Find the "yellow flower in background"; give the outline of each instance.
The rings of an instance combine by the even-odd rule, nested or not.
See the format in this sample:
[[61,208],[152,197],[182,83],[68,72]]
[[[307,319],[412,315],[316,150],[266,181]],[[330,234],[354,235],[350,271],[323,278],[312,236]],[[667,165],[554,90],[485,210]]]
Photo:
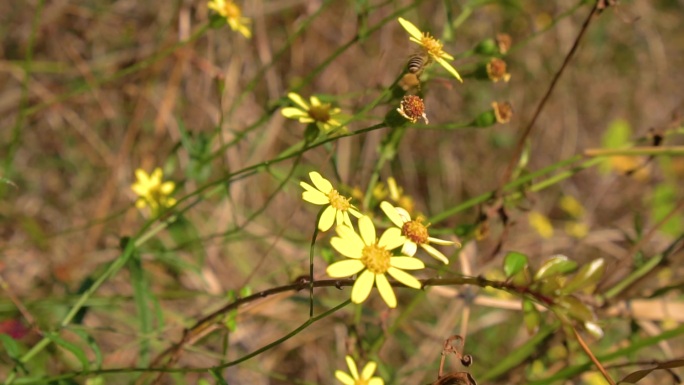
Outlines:
[[389,188],[390,199],[395,202],[398,206],[403,208],[410,213],[414,212],[415,205],[411,196],[404,194],[403,188],[399,187],[396,181],[393,177],[388,177],[387,182],[388,190]]
[[569,195],[563,195],[560,200],[560,205],[561,209],[573,217],[576,218],[582,217],[584,213],[584,209],[580,202],[576,200],[573,196]]
[[547,239],[552,237],[554,232],[553,226],[548,218],[544,215],[536,211],[533,211],[528,214],[528,219],[529,223],[542,237]]
[[396,227],[401,230],[401,234],[407,239],[402,248],[402,253],[409,256],[414,256],[419,246],[427,252],[433,257],[441,261],[445,264],[449,262],[444,254],[429,244],[432,243],[442,245],[453,245],[455,242],[429,237],[428,227],[422,223],[422,218],[418,217],[416,220],[412,220],[409,213],[404,209],[400,207],[395,207],[387,201],[383,201],[379,206]]
[[377,367],[376,363],[372,361],[368,362],[364,367],[360,375],[358,371],[357,366],[352,357],[346,355],[345,359],[350,372],[350,375],[340,370],[335,371],[335,378],[345,385],[384,385],[383,379],[379,377],[372,377]]
[[418,44],[422,47],[432,60],[434,60],[447,70],[451,74],[456,77],[459,81],[463,81],[462,79],[456,70],[447,60],[451,61],[454,60],[453,56],[443,51],[443,43],[426,33],[422,32],[413,24],[409,21],[400,17],[398,20],[402,26],[410,35],[410,40]]
[[330,132],[341,127],[341,122],[337,119],[342,111],[338,108],[332,108],[330,103],[323,104],[316,96],[310,96],[310,105],[298,94],[290,92],[287,97],[298,106],[296,107],[286,107],[281,110],[282,115],[290,119],[295,119],[302,123],[316,123],[319,129],[325,132]]
[[397,301],[393,290],[387,278],[386,273],[405,285],[417,289],[421,288],[420,282],[414,277],[402,270],[416,270],[425,268],[424,263],[418,259],[404,256],[396,256],[390,251],[403,245],[406,239],[398,228],[390,228],[383,233],[379,240],[376,237],[376,231],[372,221],[368,216],[363,216],[358,220],[360,236],[350,227],[343,225],[336,228],[338,236],[331,239],[331,245],[339,252],[351,260],[345,260],[333,263],[326,270],[328,275],[334,278],[348,277],[361,272],[353,286],[351,295],[352,303],[362,303],[367,299],[375,283],[383,299],[391,309],[397,306]]
[[141,209],[149,205],[153,215],[157,215],[165,208],[175,205],[176,199],[169,196],[175,188],[175,183],[171,181],[163,182],[162,184],[163,174],[161,168],[157,168],[149,175],[142,169],[135,170],[136,182],[131,186],[132,190],[139,196],[135,206]]
[[208,3],[208,8],[213,10],[226,19],[227,22],[231,29],[240,33],[247,38],[251,38],[251,31],[249,25],[251,23],[251,19],[242,16],[241,8],[238,5],[234,4],[232,0],[210,0]]
[[318,205],[328,205],[321,215],[318,225],[319,230],[326,231],[330,229],[336,220],[338,226],[345,224],[353,229],[353,226],[349,215],[350,213],[357,218],[361,217],[361,213],[350,203],[351,198],[347,198],[341,195],[333,187],[329,181],[316,172],[310,172],[309,175],[314,187],[305,182],[300,182],[300,186],[306,190],[301,194],[304,201]]

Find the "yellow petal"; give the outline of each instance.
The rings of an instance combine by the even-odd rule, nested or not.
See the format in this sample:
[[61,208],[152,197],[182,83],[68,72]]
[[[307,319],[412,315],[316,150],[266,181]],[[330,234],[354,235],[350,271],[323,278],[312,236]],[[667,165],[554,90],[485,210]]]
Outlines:
[[405,272],[394,267],[390,267],[387,271],[390,275],[398,281],[405,285],[416,289],[420,289],[422,285],[416,278]]
[[359,218],[363,215],[361,213],[352,206],[347,211],[351,214],[357,218]]
[[311,105],[314,106],[320,106],[321,104],[320,100],[316,96],[312,96],[310,97]]
[[163,177],[163,172],[160,168],[156,167],[150,177],[150,181],[156,185],[158,185],[160,184]]
[[315,172],[310,172],[309,175],[315,187],[322,192],[326,194],[331,193],[329,192],[333,190],[333,187],[331,183],[326,179],[322,177],[319,173],[314,171]]
[[311,191],[304,191],[302,194],[302,199],[310,203],[318,205],[323,205],[331,203],[328,196],[317,190]]
[[302,97],[295,93],[291,92],[289,93],[288,94],[288,98],[289,98],[296,104],[302,108],[303,110],[308,111],[309,107]]
[[390,265],[395,268],[407,270],[416,270],[425,268],[424,263],[419,259],[411,257],[390,257]]
[[137,195],[142,196],[147,196],[149,193],[149,188],[146,187],[146,186],[136,183],[131,186],[131,188]]
[[365,267],[363,263],[358,259],[353,259],[349,260],[345,260],[336,262],[332,264],[326,269],[326,273],[331,277],[336,278],[348,277],[353,275],[361,271]]
[[399,16],[398,20],[404,29],[414,38],[419,40],[421,39],[423,34],[414,24],[407,20],[400,17]]
[[397,306],[397,302],[396,297],[390,284],[384,274],[375,274],[376,281],[376,285],[381,296],[390,308],[394,308]]
[[378,377],[374,377],[369,380],[368,385],[384,385],[384,381],[382,378]]
[[335,375],[336,379],[343,383],[345,385],[355,385],[355,380],[348,374],[339,370],[335,370]]
[[463,81],[461,77],[453,66],[445,60],[442,58],[438,57],[434,57],[435,60],[451,74],[455,77],[461,82],[463,82]]
[[287,118],[293,119],[297,119],[308,116],[308,113],[298,108],[292,107],[286,107],[281,109],[281,114]]
[[352,243],[350,243],[348,239],[344,239],[339,237],[334,237],[330,240],[332,247],[345,257],[356,259],[360,259],[362,256],[362,247],[358,247]]
[[160,193],[164,195],[168,195],[172,193],[175,187],[175,183],[171,181],[167,181],[167,182],[161,184],[160,189],[159,188]]
[[380,202],[380,207],[390,220],[393,224],[401,228],[403,226],[404,222],[394,206],[390,203],[386,201]]
[[350,371],[351,375],[355,380],[359,380],[358,370],[356,365],[352,357],[348,355],[346,357],[345,355],[345,360]]
[[365,245],[371,245],[375,243],[376,239],[376,234],[374,226],[370,217],[366,216],[362,216],[358,222],[359,227],[359,231]]
[[411,256],[411,257],[415,255],[417,251],[417,245],[415,242],[409,241],[407,240],[404,244],[401,251],[403,255]]
[[407,222],[411,221],[411,216],[409,212],[405,209],[401,207],[395,207],[395,209],[399,215],[403,222]]
[[445,255],[438,250],[431,246],[427,244],[421,244],[421,247],[425,250],[433,257],[441,261],[445,264],[448,264],[449,262]]
[[356,248],[360,250],[366,246],[361,238],[351,227],[345,226],[338,226],[336,229],[337,234],[346,242],[350,244],[350,246]]
[[319,230],[324,232],[329,230],[333,225],[335,218],[335,214],[337,211],[333,206],[329,206],[325,208],[320,217],[318,225]]
[[340,213],[342,213],[343,217],[343,224],[349,227],[353,228],[353,224],[347,210],[347,211],[342,212],[341,210]]
[[147,203],[145,199],[140,199],[136,200],[135,204],[137,208],[141,209],[147,206]]
[[147,173],[142,169],[136,169],[135,172],[136,178],[139,183],[144,184],[149,184],[149,178]]
[[386,230],[382,235],[378,242],[378,246],[383,247],[388,250],[392,250],[397,248],[403,245],[407,240],[407,238],[401,235],[401,228],[393,227]]
[[364,379],[370,379],[375,371],[377,367],[376,363],[372,361],[369,361],[364,367],[361,374],[361,378]]
[[352,302],[359,304],[365,301],[368,297],[372,288],[374,282],[375,276],[374,274],[367,270],[364,270],[356,280],[353,286],[351,296]]
[[[343,225],[347,224],[345,222],[345,218],[344,213],[340,210],[336,210],[336,222],[337,226]],[[351,222],[349,219],[349,225],[351,228]]]
[[457,244],[460,246],[461,245],[456,242],[445,240],[440,239],[431,237],[429,237],[428,240],[431,244],[432,243],[440,245],[452,245]]

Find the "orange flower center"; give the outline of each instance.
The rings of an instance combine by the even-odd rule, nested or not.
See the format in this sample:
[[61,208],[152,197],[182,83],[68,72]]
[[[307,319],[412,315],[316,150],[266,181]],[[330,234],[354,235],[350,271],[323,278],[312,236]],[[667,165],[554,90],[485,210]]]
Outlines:
[[422,218],[417,218],[416,220],[405,222],[402,228],[402,234],[408,238],[415,243],[420,244],[427,244],[429,236],[428,231],[426,226],[422,224]]
[[351,205],[350,202],[351,198],[346,198],[338,193],[337,190],[333,189],[327,195],[330,202],[330,205],[336,209],[341,211],[345,211],[349,209]]
[[239,19],[241,16],[241,11],[239,7],[231,2],[226,2],[223,6],[222,12],[219,12],[227,18],[232,19]]
[[327,122],[331,119],[330,110],[331,104],[321,104],[315,106],[313,105],[310,107],[308,113],[311,118],[318,122],[323,122],[323,123]]
[[419,97],[415,95],[405,95],[400,104],[400,108],[406,118],[410,120],[413,123],[417,122],[418,119],[422,117],[426,120],[425,113],[425,106],[423,100]]
[[383,274],[390,268],[390,259],[392,255],[390,252],[383,247],[378,246],[377,244],[372,244],[374,245],[365,246],[362,251],[361,261],[370,272],[377,274]]
[[421,39],[421,43],[431,56],[436,57],[441,57],[443,53],[442,49],[443,45],[440,41],[432,37],[428,33],[424,33]]

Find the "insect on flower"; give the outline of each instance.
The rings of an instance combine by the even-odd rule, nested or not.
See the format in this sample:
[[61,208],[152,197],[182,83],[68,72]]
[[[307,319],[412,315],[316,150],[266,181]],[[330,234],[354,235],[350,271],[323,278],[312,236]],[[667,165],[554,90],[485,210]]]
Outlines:
[[468,355],[463,355],[459,350],[457,346],[451,345],[454,341],[462,346],[464,341],[460,335],[453,335],[445,341],[442,353],[439,372],[438,379],[430,385],[478,385],[470,373],[463,371],[454,372],[444,375],[443,370],[444,363],[446,356],[450,353],[454,353],[461,362],[464,367],[467,367],[471,365],[473,361],[472,356]]
[[431,61],[429,56],[423,52],[418,52],[409,56],[407,63],[407,69],[409,73],[414,74],[418,76],[423,72],[426,67]]

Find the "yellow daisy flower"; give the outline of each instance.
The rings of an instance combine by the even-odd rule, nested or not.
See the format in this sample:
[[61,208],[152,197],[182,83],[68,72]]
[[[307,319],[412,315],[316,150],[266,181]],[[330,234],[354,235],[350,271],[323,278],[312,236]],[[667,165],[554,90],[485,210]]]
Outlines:
[[402,270],[417,270],[425,267],[422,261],[415,258],[403,256],[396,256],[390,251],[403,245],[406,240],[398,228],[390,228],[383,233],[379,240],[376,237],[376,231],[372,221],[368,216],[362,216],[358,222],[360,236],[351,228],[345,225],[337,226],[336,231],[339,236],[331,238],[331,244],[338,252],[351,259],[333,263],[326,270],[328,275],[334,278],[348,277],[361,272],[354,283],[351,294],[352,303],[362,303],[367,299],[374,284],[376,285],[383,299],[391,309],[397,306],[396,297],[385,273],[387,273],[400,282],[407,286],[418,289],[422,287],[420,282],[414,277]]
[[463,81],[462,79],[456,70],[447,60],[452,61],[454,60],[453,56],[443,51],[443,43],[428,34],[421,31],[411,22],[400,17],[398,20],[402,26],[410,35],[410,40],[420,45],[426,52],[432,60],[434,60],[444,67],[449,73],[456,77],[459,81]]
[[213,10],[226,19],[227,22],[231,29],[240,33],[247,38],[251,38],[251,31],[249,27],[251,23],[251,19],[242,16],[242,11],[238,5],[234,4],[232,0],[210,0],[208,3],[208,8]]
[[554,233],[554,229],[552,224],[548,217],[541,213],[537,211],[532,211],[528,213],[528,220],[531,227],[535,229],[541,237],[548,239],[552,237]]
[[351,375],[348,374],[340,370],[335,371],[335,377],[345,385],[384,385],[383,379],[379,377],[372,377],[377,367],[376,363],[372,361],[368,362],[364,367],[360,375],[359,374],[356,364],[353,359],[353,358],[347,355],[345,359]]
[[[439,245],[453,245],[455,242],[429,237],[427,226],[422,223],[422,218],[418,217],[416,220],[412,220],[408,211],[400,207],[395,207],[387,201],[382,201],[380,206],[383,211],[392,222],[399,229],[406,240],[402,248],[402,253],[409,256],[414,256],[419,246],[427,252],[433,257],[441,261],[445,264],[449,262],[445,255],[435,248],[430,245],[431,242]],[[461,245],[456,243],[459,247]]]
[[296,107],[286,107],[281,110],[282,115],[290,119],[295,119],[302,123],[316,123],[319,129],[325,132],[329,132],[341,127],[341,122],[335,118],[342,112],[339,108],[332,108],[330,103],[323,104],[316,96],[310,96],[310,105],[298,94],[290,92],[287,97],[298,106]]
[[358,218],[361,217],[361,213],[350,203],[351,198],[347,198],[341,195],[333,187],[329,181],[316,172],[310,172],[309,175],[314,186],[304,182],[300,182],[300,186],[306,190],[301,194],[304,201],[318,205],[330,205],[322,212],[318,225],[319,230],[326,231],[331,228],[335,220],[338,226],[345,224],[351,228],[353,228],[349,213]]
[[169,196],[176,187],[173,181],[162,182],[163,174],[161,168],[157,168],[149,175],[142,169],[135,170],[136,182],[131,186],[132,190],[139,196],[135,206],[141,209],[149,205],[153,215],[157,215],[163,209],[175,205],[176,199]]

